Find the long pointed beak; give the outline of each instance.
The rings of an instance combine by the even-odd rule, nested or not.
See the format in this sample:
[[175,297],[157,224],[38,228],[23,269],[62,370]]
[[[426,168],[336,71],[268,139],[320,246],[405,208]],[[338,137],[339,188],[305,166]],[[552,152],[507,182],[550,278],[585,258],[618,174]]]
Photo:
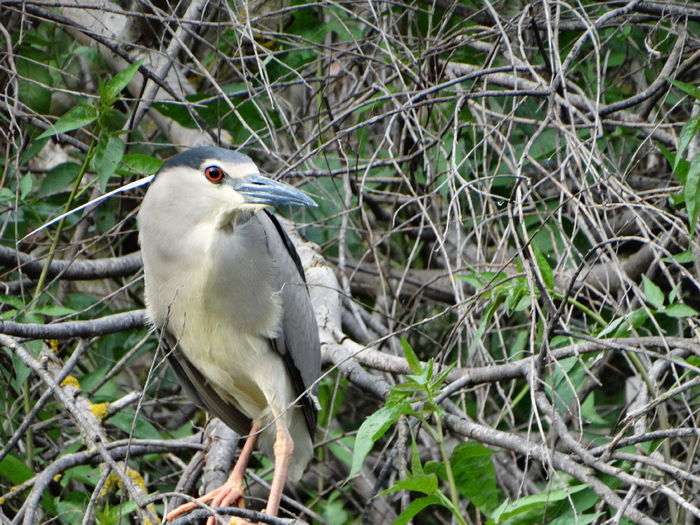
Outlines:
[[234,179],[232,184],[235,190],[244,196],[245,202],[249,204],[268,205],[283,205],[316,207],[317,205],[307,194],[289,185],[263,176],[258,174],[253,174],[238,179]]

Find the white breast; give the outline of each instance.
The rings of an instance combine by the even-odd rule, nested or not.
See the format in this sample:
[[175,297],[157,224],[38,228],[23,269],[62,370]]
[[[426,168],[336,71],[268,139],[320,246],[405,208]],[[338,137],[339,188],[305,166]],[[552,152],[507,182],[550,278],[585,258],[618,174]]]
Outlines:
[[294,458],[288,479],[298,479],[313,452],[312,442],[301,409],[293,406],[296,394],[284,363],[268,341],[278,334],[281,314],[279,273],[274,259],[268,252],[266,234],[259,220],[255,219],[234,228],[220,228],[221,218],[192,213],[174,213],[170,204],[184,192],[195,197],[187,210],[197,210],[196,194],[181,186],[167,185],[157,179],[154,184],[163,184],[156,192],[149,190],[142,204],[139,219],[145,277],[146,312],[157,327],[166,328],[178,342],[178,346],[219,395],[265,428],[259,442],[264,452],[270,457],[275,436],[273,421],[276,417],[284,417],[295,444]]
[[166,325],[182,350],[222,398],[231,402],[252,419],[257,419],[264,425],[281,413],[296,397],[282,360],[267,340],[277,334],[281,309],[277,291],[272,285],[271,266],[260,263],[269,259],[263,243],[241,243],[234,234],[203,225],[190,231],[179,243],[196,249],[191,253],[168,260],[152,261],[144,257],[148,313],[160,327]]

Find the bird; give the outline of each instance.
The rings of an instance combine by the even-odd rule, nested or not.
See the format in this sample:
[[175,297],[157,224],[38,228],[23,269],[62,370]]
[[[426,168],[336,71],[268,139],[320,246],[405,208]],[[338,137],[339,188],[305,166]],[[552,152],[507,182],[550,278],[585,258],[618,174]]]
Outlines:
[[[321,364],[318,330],[301,261],[288,235],[269,207],[279,205],[313,207],[317,205],[305,192],[262,175],[250,157],[224,148],[210,146],[187,149],[168,159],[154,177],[145,194],[138,213],[139,237],[144,267],[144,294],[147,316],[157,332],[176,377],[192,400],[241,435],[248,436],[229,478],[222,486],[198,499],[213,506],[229,506],[237,501],[242,507],[245,469],[256,443],[268,457],[274,457],[274,473],[265,513],[276,517],[286,480],[298,481],[313,455],[313,437],[317,420],[317,386]],[[169,520],[197,506],[190,502],[167,514]]]

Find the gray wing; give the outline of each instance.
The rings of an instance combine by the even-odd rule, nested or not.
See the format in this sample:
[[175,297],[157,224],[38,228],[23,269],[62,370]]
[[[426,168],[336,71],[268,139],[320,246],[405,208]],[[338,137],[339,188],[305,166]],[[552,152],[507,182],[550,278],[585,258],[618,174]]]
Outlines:
[[282,317],[279,335],[271,341],[273,348],[279,353],[292,380],[297,396],[301,396],[300,403],[304,413],[309,432],[313,436],[316,424],[317,416],[315,396],[319,386],[316,382],[320,375],[321,361],[318,329],[300,260],[292,242],[279,222],[272,213],[266,211],[255,215],[265,229],[269,249],[275,260],[280,281],[282,302]]
[[166,331],[162,333],[159,329],[160,340],[168,360],[184,390],[193,402],[219,419],[240,435],[247,435],[250,430],[252,421],[233,405],[220,397],[208,384],[206,380],[180,349],[174,337]]

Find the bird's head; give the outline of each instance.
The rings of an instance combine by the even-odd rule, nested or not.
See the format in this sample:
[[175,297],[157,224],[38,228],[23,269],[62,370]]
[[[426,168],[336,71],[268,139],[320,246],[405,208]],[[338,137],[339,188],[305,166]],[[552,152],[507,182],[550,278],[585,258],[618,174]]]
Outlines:
[[153,184],[155,190],[177,196],[178,200],[185,198],[189,205],[208,215],[221,217],[224,221],[240,212],[258,210],[266,206],[288,205],[295,206],[316,206],[315,202],[303,192],[289,185],[261,175],[257,167],[248,156],[218,147],[198,147],[187,150],[172,157],[163,166],[157,175]]

